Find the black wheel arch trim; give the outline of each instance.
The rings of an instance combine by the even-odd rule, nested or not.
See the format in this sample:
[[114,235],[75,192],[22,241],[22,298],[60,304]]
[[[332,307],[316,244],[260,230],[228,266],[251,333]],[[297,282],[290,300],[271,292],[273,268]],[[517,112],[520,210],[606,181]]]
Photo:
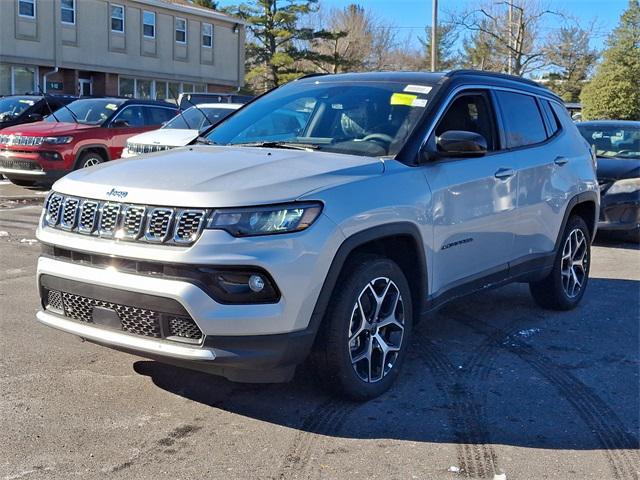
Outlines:
[[[307,330],[311,330],[315,334],[318,330],[327,309],[331,297],[341,272],[349,257],[357,248],[370,242],[387,238],[401,236],[412,238],[416,245],[418,256],[415,260],[418,264],[421,282],[418,291],[422,293],[420,299],[423,304],[426,302],[428,281],[427,274],[427,265],[423,240],[418,227],[410,222],[395,222],[369,228],[356,233],[345,239],[337,250],[325,279],[313,311]],[[414,305],[414,312],[421,312],[423,305]]]
[[82,146],[77,152],[74,166],[77,167],[81,157],[85,153],[89,150],[94,149],[99,149],[105,153],[106,157],[106,161],[112,160],[110,156],[108,147],[103,144],[88,144]]
[[599,213],[598,210],[599,201],[598,192],[590,190],[578,194],[571,198],[568,203],[562,220],[561,227],[558,232],[555,244],[555,253],[559,250],[563,234],[572,211],[577,205],[585,203],[594,203],[595,207],[593,223],[593,231],[590,240],[592,243],[596,233]]

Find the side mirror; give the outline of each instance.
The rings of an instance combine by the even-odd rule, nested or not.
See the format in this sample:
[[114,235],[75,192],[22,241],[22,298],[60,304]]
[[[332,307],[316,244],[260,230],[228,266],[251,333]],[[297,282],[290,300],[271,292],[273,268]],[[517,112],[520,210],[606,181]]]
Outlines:
[[129,123],[126,120],[122,119],[116,119],[111,123],[111,127],[114,128],[116,128],[129,127]]
[[40,121],[44,119],[43,115],[37,113],[33,113],[28,115],[28,120],[32,122]]
[[481,135],[474,132],[455,130],[451,130],[445,132],[436,139],[437,155],[445,157],[473,157],[482,156],[487,153],[488,148],[486,139]]

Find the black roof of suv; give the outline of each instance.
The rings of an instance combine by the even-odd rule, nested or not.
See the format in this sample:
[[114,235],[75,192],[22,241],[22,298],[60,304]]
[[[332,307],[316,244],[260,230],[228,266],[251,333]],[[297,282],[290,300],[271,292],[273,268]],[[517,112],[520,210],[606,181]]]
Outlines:
[[0,129],[16,125],[38,121],[64,105],[68,104],[77,99],[77,97],[69,95],[58,95],[44,94],[33,93],[35,94],[11,95],[0,97]]

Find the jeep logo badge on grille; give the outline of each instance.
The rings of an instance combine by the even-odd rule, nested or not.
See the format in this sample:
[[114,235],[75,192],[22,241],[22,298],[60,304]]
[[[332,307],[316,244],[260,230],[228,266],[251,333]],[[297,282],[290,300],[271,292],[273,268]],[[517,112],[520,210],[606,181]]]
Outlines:
[[129,192],[116,190],[117,189],[113,188],[108,192],[105,194],[109,197],[114,197],[122,199],[126,197],[128,193]]

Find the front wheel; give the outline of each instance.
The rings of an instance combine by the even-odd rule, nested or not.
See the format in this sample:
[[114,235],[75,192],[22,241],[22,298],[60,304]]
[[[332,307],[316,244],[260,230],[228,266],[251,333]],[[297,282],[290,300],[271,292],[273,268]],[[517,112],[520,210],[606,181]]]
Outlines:
[[395,380],[406,355],[411,335],[413,314],[411,295],[406,277],[396,263],[386,258],[370,255],[363,255],[350,260],[337,284],[312,357],[318,376],[330,388],[340,395],[361,401],[376,397],[388,389]]
[[544,308],[556,310],[569,310],[576,307],[584,295],[589,278],[590,260],[590,235],[589,230],[583,218],[575,215],[569,218],[560,244],[562,248],[557,253],[551,273],[545,278],[540,281],[529,283],[530,291],[535,301]]
[[97,165],[104,162],[103,158],[100,154],[93,152],[84,152],[80,157],[77,162],[76,169],[86,168],[92,166]]

